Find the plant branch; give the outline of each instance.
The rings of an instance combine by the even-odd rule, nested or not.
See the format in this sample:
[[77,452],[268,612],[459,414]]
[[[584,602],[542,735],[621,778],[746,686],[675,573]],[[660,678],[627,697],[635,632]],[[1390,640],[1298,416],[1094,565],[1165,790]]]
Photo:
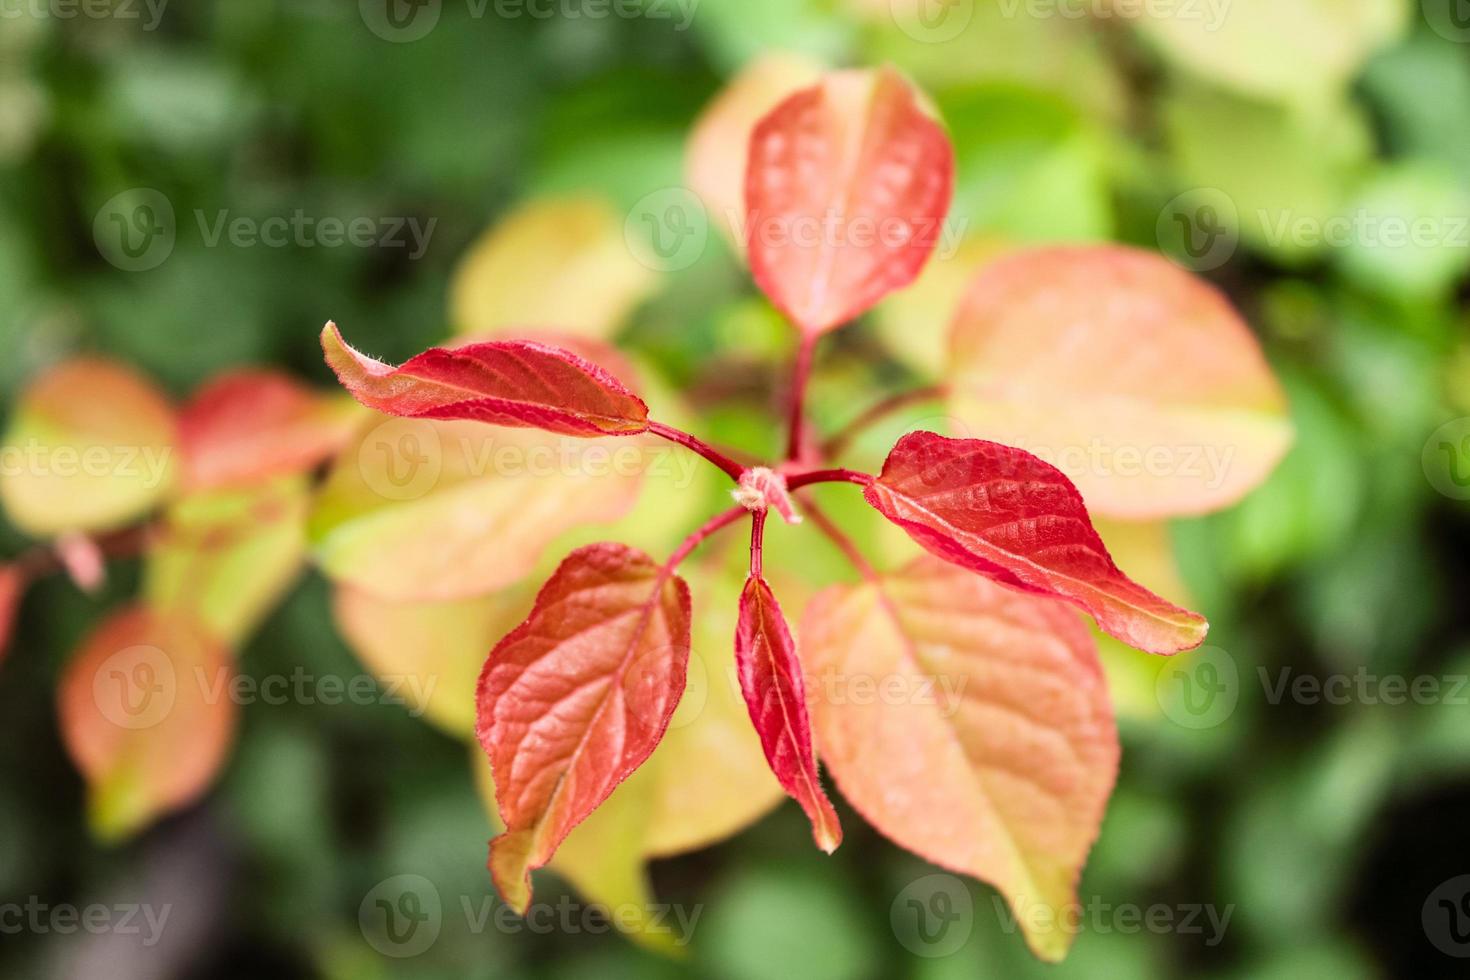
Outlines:
[[654,421],[649,424],[649,432],[689,449],[701,456],[722,470],[734,480],[738,482],[745,469],[742,465],[693,435],[659,422]]
[[752,511],[749,576],[756,579],[762,578],[763,564],[763,538],[765,523],[767,515],[767,511]]
[[947,391],[946,385],[936,384],[892,395],[878,402],[863,412],[823,443],[822,458],[834,460],[842,454],[856,437],[869,427],[895,411],[911,405],[933,400],[944,396]]
[[814,470],[787,476],[787,491],[794,491],[802,487],[814,484],[836,482],[848,482],[867,487],[874,482],[874,477],[869,474],[845,468],[834,468],[830,469]]
[[874,567],[862,554],[855,544],[819,506],[811,499],[809,494],[805,494],[800,497],[803,512],[843,554],[865,580],[871,582],[879,582],[880,576]]
[[687,537],[671,555],[664,565],[664,571],[671,572],[701,543],[716,532],[733,523],[748,511],[743,507],[735,506],[715,516]]
[[810,379],[817,335],[803,332],[800,342],[793,370],[789,418],[787,459],[798,460],[803,458],[804,444],[804,418],[806,390]]

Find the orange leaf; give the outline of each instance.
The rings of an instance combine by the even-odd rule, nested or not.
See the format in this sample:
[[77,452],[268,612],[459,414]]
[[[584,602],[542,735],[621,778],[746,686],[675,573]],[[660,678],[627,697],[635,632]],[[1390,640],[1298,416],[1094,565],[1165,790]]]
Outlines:
[[1114,719],[1094,646],[1082,622],[1063,605],[1003,588],[967,571],[925,556],[878,582],[830,588],[814,599],[801,624],[801,644],[820,755],[846,799],[883,834],[935,864],[994,883],[1014,909],[1036,954],[1050,961],[1063,958],[1075,930],[1063,911],[1075,898],[1076,880],[1097,832],[1115,779],[1119,753]]
[[1158,255],[1116,246],[1045,248],[1015,254],[987,265],[972,284],[955,317],[951,337],[952,413],[986,438],[1027,449],[1063,470],[1076,484],[1092,510],[1117,518],[1140,519],[1206,512],[1230,505],[1266,478],[1292,441],[1284,397],[1248,327],[1218,291]]
[[170,489],[173,474],[174,412],[164,397],[152,384],[124,365],[97,359],[75,359],[56,366],[29,385],[16,406],[1,449],[7,465],[0,469],[0,497],[13,524],[34,536],[52,536],[71,531],[103,531],[123,526],[154,507]]
[[233,674],[229,652],[192,621],[136,606],[115,612],[95,630],[66,668],[58,691],[60,724],[66,748],[88,782],[91,823],[97,835],[107,840],[128,836],[160,816],[190,804],[206,791],[226,759],[234,734],[236,707],[229,695]]
[[790,96],[759,122],[752,135],[746,177],[746,241],[752,277],[774,304],[806,334],[821,334],[859,315],[891,291],[912,282],[938,242],[953,190],[953,152],[944,130],[921,105],[916,90],[893,69],[846,71],[827,74],[821,83]]

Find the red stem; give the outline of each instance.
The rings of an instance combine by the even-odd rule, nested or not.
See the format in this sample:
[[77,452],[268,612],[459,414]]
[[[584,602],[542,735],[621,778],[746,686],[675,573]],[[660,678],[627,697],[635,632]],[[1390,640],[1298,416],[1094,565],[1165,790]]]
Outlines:
[[865,580],[876,583],[881,578],[874,567],[861,553],[854,542],[843,532],[829,516],[810,499],[810,495],[803,495],[801,499],[803,512],[833,543],[843,554]]
[[722,470],[734,480],[738,482],[745,469],[742,465],[693,435],[659,422],[654,421],[649,424],[649,432],[692,450]]
[[833,435],[823,444],[822,453],[824,459],[835,459],[845,451],[856,436],[864,430],[893,412],[913,404],[921,403],[943,397],[947,390],[946,386],[937,384],[892,395],[881,400],[866,410]]
[[805,395],[812,369],[816,335],[803,333],[798,349],[793,372],[789,424],[787,458],[791,460],[803,459]]
[[832,469],[814,470],[789,476],[787,480],[787,488],[790,492],[812,484],[835,482],[848,482],[864,486],[874,483],[874,477],[866,473],[844,468],[834,468]]
[[750,577],[758,580],[762,577],[763,563],[763,536],[767,511],[752,511],[752,518],[750,548]]
[[742,506],[736,506],[717,515],[687,537],[672,554],[663,566],[666,571],[672,571],[703,541],[718,531],[734,522],[747,512]]

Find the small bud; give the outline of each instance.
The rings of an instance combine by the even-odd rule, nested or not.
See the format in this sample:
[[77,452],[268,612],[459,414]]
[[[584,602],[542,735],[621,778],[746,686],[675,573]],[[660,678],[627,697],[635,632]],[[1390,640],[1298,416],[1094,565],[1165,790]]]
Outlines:
[[741,476],[738,487],[732,491],[732,496],[740,506],[753,512],[763,512],[773,507],[787,524],[800,524],[802,519],[796,512],[788,492],[785,476],[765,467],[753,467],[746,470]]

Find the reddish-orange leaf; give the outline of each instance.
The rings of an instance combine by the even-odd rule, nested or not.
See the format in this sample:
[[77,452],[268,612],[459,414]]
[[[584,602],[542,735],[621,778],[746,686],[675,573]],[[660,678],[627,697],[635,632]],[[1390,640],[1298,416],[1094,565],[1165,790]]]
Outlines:
[[916,90],[895,70],[830,72],[819,84],[792,94],[759,122],[752,134],[746,177],[746,239],[752,277],[775,305],[807,334],[818,334],[836,327],[869,309],[886,294],[913,281],[938,242],[953,191],[953,152],[945,132],[924,107]]
[[231,693],[234,676],[229,652],[193,621],[137,606],[114,613],[89,637],[64,672],[58,693],[60,723],[65,746],[88,782],[91,824],[100,837],[111,839],[130,835],[161,815],[191,803],[207,789],[224,762],[233,739],[236,709]]
[[536,428],[573,436],[628,435],[648,430],[648,407],[609,372],[572,352],[532,341],[489,341],[450,349],[432,348],[396,368],[367,357],[347,345],[335,325],[328,323],[321,336],[326,359],[344,385],[363,405],[394,415],[434,419],[469,419],[498,425]]
[[982,440],[952,439],[924,431],[903,436],[890,454],[879,477],[865,491],[866,500],[932,553],[1018,589],[1068,600],[1093,616],[1101,629],[1128,644],[1155,653],[1168,654],[1192,648],[1203,641],[1208,625],[1203,618],[1168,602],[1133,582],[1116,566],[1091,523],[1080,493],[1060,470],[1021,450]]
[[179,434],[184,460],[186,482],[190,490],[203,490],[263,481],[274,477],[311,469],[337,451],[351,435],[355,422],[350,401],[340,405],[318,395],[285,374],[276,371],[245,369],[222,374],[203,386],[183,408],[179,422]]
[[547,864],[561,841],[655,750],[683,693],[691,640],[690,598],[686,583],[644,554],[620,544],[601,543],[574,550],[544,585],[528,619],[503,639],[490,654],[478,684],[476,734],[491,763],[500,814],[507,830],[491,842],[489,869],[506,903],[523,912],[531,898],[529,871]]
[[1059,960],[1069,947],[1077,924],[1066,913],[1075,901],[1075,883],[1099,828],[1116,775],[1119,750],[1111,706],[1091,636],[1080,619],[1062,604],[1001,587],[982,577],[926,556],[881,580],[826,590],[808,608],[801,624],[801,648],[821,758],[846,799],[881,833],[933,863],[992,882],[1012,905],[1033,949],[1046,960]]
[[800,804],[811,822],[817,845],[829,854],[840,844],[842,835],[838,818],[821,787],[813,748],[800,662],[797,658],[795,646],[777,600],[762,577],[750,577],[742,591],[735,641],[736,662],[742,691],[770,767],[785,790]]

